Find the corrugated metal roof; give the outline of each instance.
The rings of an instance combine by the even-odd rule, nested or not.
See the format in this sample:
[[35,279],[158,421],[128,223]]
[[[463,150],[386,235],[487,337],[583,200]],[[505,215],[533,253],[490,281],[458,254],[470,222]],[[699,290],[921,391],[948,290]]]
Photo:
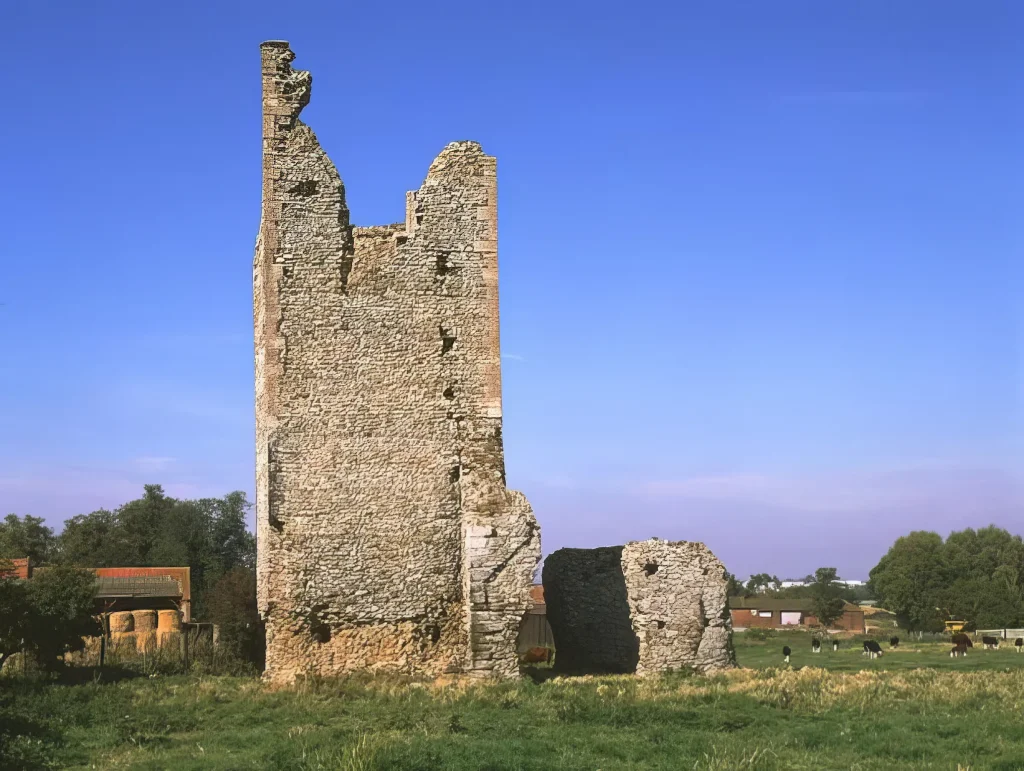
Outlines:
[[181,597],[182,589],[178,581],[168,576],[98,576],[96,597]]
[[[729,597],[729,609],[743,609],[773,611],[782,611],[811,613],[812,607],[812,599],[793,599],[758,597]],[[844,606],[844,611],[855,611],[860,610],[858,606],[846,602]]]

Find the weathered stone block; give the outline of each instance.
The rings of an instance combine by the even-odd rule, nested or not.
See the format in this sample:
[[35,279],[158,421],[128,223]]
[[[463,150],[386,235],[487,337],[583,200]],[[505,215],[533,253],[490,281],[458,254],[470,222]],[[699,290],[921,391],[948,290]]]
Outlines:
[[707,671],[735,666],[724,565],[703,544],[694,542],[671,542],[653,539],[617,547],[557,550],[544,561],[543,579],[548,618],[554,637],[556,650],[555,669],[567,673],[629,673],[646,674],[684,668]]

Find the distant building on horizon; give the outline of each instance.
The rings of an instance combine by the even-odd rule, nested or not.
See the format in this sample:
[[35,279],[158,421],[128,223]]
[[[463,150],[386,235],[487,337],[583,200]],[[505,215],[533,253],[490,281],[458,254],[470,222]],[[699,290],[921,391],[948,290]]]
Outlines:
[[[812,627],[820,624],[811,611],[812,600],[801,599],[748,597],[732,597],[728,600],[733,629],[758,628]],[[865,614],[859,607],[850,603],[845,603],[842,616],[833,624],[831,628],[862,634],[865,630]]]

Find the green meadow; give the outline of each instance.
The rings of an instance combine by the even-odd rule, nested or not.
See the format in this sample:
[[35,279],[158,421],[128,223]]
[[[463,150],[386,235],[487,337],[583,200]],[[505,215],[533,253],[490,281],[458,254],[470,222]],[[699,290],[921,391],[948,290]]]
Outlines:
[[[358,677],[310,683],[288,690],[273,690],[252,677],[162,675],[148,676],[80,671],[77,685],[0,678],[0,767],[7,769],[345,769],[509,769],[967,769],[1024,769],[1024,659],[1011,650],[972,651],[966,660],[951,660],[945,643],[904,644],[874,662],[861,655],[859,643],[812,655],[808,635],[792,634],[759,641],[735,635],[740,669],[710,678],[680,673],[656,678],[608,677],[560,678],[539,669],[520,682],[495,684],[438,683],[393,677]],[[781,646],[793,647],[792,666],[781,666]]]

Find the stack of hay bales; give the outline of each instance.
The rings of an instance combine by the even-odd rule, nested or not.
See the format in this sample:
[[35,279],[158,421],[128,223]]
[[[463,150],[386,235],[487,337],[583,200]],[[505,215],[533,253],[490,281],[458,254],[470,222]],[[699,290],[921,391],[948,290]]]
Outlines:
[[159,610],[158,615],[157,631],[158,637],[158,643],[160,647],[176,644],[180,638],[182,627],[181,613],[177,610]]
[[132,611],[137,648],[140,651],[153,652],[157,646],[157,610],[148,609]]
[[111,641],[115,647],[119,649],[124,648],[135,650],[136,644],[134,629],[134,621],[132,612],[128,611],[117,612],[111,613],[109,617],[109,624]]

